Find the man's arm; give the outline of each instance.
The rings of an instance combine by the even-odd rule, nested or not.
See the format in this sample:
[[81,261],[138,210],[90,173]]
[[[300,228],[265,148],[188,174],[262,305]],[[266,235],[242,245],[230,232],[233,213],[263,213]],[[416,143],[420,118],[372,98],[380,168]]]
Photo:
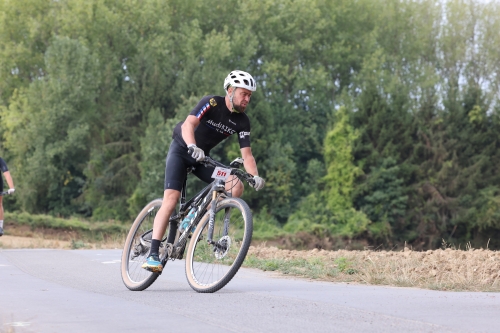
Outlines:
[[199,125],[200,121],[196,116],[189,115],[181,126],[182,137],[186,144],[188,148],[192,149],[191,156],[198,162],[202,161],[205,157],[205,153],[201,148],[197,147],[195,140],[194,133],[195,128]]
[[196,144],[194,135],[194,131],[196,127],[200,124],[200,120],[195,116],[191,115],[189,115],[184,122],[181,127],[182,133],[182,137],[185,142],[188,146],[191,144]]
[[258,172],[256,163],[255,158],[254,158],[250,147],[244,147],[246,148],[241,148],[242,156],[244,160],[244,166],[246,171],[254,176],[254,184],[250,185],[257,191],[261,189],[265,186],[265,182],[264,179],[259,176],[258,177]]
[[10,171],[7,171],[2,174],[4,175],[7,182],[10,188],[13,189],[14,187],[14,183],[12,177],[10,173]]
[[255,176],[258,176],[258,171],[255,159],[253,156],[252,152],[250,147],[244,147],[246,148],[241,148],[242,157],[244,160],[244,167],[247,172]]

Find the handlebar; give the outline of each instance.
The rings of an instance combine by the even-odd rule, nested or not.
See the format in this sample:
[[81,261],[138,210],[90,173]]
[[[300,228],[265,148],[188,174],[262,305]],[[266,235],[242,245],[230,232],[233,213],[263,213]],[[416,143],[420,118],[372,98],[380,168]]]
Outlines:
[[[231,171],[231,175],[234,175],[243,180],[247,181],[250,185],[254,186],[255,184],[254,176],[244,171],[237,168],[235,168],[231,166],[227,166],[215,160],[208,156],[204,156],[206,157],[201,161],[199,163],[214,167],[220,167],[228,169],[232,170]],[[193,148],[188,148],[188,154],[192,155],[193,151]]]

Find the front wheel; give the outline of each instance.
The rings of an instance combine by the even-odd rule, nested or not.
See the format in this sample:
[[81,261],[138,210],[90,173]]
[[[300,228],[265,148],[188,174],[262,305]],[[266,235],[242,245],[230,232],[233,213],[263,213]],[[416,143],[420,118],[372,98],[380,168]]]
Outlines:
[[[159,274],[147,271],[141,267],[146,260],[149,253],[151,242],[154,219],[162,203],[162,199],[155,199],[145,206],[139,214],[133,223],[126,239],[121,260],[121,274],[123,282],[128,289],[135,291],[140,291],[147,288],[158,278]],[[177,229],[172,225],[175,223],[169,223],[169,235]],[[160,249],[160,255],[164,255],[165,247],[165,242],[162,242]]]
[[216,292],[227,284],[235,275],[244,261],[250,245],[253,231],[252,215],[248,206],[241,198],[226,198],[218,203],[216,210],[213,229],[213,244],[208,244],[209,212],[204,215],[193,234],[186,255],[186,274],[189,285],[197,292],[208,293]]

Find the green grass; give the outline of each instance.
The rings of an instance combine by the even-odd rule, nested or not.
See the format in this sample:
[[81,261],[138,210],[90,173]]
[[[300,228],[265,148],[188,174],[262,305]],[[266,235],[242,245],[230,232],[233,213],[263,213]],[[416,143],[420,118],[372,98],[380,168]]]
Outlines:
[[117,221],[95,222],[73,217],[68,219],[55,217],[54,216],[38,214],[31,214],[24,212],[6,212],[4,219],[8,224],[14,227],[19,226],[28,226],[32,231],[51,232],[55,234],[67,231],[75,233],[79,238],[88,239],[95,241],[102,241],[111,237],[124,236],[128,231],[131,224],[127,224]]
[[282,259],[278,258],[268,259],[263,259],[252,255],[248,255],[242,266],[256,268],[265,271],[277,271],[283,274],[294,276],[309,277],[307,278],[317,279],[323,276],[329,275],[334,276],[338,275],[341,271],[338,269],[331,269],[325,266],[324,262],[320,258],[302,259]]

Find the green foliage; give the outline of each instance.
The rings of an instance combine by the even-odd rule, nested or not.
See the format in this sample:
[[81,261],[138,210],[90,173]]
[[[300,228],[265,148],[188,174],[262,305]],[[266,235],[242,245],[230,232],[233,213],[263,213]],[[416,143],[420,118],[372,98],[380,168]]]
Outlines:
[[[6,199],[6,208],[62,216],[82,215],[95,220],[131,220],[147,201],[162,195],[164,164],[173,128],[205,94],[223,94],[222,81],[232,69],[248,70],[258,80],[258,88],[247,111],[252,123],[252,150],[267,186],[257,193],[248,187],[243,196],[255,212],[257,228],[266,240],[273,234],[304,231],[323,236],[334,234],[346,238],[365,238],[369,243],[393,245],[405,242],[417,248],[435,248],[443,238],[454,243],[478,240],[500,233],[498,214],[500,147],[500,99],[498,95],[500,64],[500,4],[471,0],[423,1],[397,0],[264,0],[259,2],[222,0],[190,0],[56,1],[34,0],[26,1],[0,1],[0,153],[6,159],[16,184],[16,198]],[[234,136],[212,151],[213,157],[227,163],[241,154]],[[187,191],[191,194],[202,185],[190,178]]]
[[269,213],[266,205],[261,211],[253,215],[253,239],[258,240],[269,240],[274,239],[285,234],[278,221],[273,215]]
[[357,187],[355,195],[355,203],[367,216],[373,223],[370,228],[373,237],[377,239],[387,236],[391,229],[391,226],[397,224],[399,219],[403,219],[406,213],[408,197],[405,192],[402,179],[398,177],[400,172],[395,160],[391,158],[383,159],[381,168],[371,168],[371,171],[364,182]]
[[22,198],[23,208],[35,212],[52,212],[56,214],[67,215],[73,213],[77,208],[73,207],[72,200],[80,195],[84,184],[83,170],[88,159],[90,133],[89,124],[94,117],[96,92],[99,82],[95,74],[97,61],[80,42],[66,38],[56,38],[48,49],[45,55],[45,64],[46,72],[26,88],[14,93],[9,106],[2,109],[2,117],[5,130],[4,135],[5,139],[4,146],[15,156],[12,163],[19,171],[16,177],[19,189],[26,194]]
[[349,123],[349,115],[346,107],[341,107],[337,112],[333,129],[327,133],[325,140],[325,162],[327,166],[326,176],[322,180],[324,190],[310,194],[302,204],[297,213],[292,215],[284,230],[291,231],[309,231],[319,235],[331,233],[349,237],[358,236],[367,230],[370,221],[363,212],[358,211],[353,208],[352,197],[355,179],[362,174],[362,170],[354,165],[352,151],[354,141],[358,138],[358,133]]
[[359,168],[354,165],[352,151],[354,141],[359,137],[359,131],[355,130],[349,123],[348,114],[346,107],[341,107],[337,112],[336,117],[336,121],[333,129],[327,133],[324,146],[325,152],[325,162],[327,166],[327,174],[324,178],[327,188],[327,206],[333,211],[342,211],[351,207],[351,197],[353,189],[354,180],[363,173]]
[[165,172],[164,165],[158,162],[165,159],[165,152],[168,148],[171,142],[172,130],[176,123],[170,120],[165,123],[158,109],[153,109],[150,113],[148,119],[148,126],[145,131],[145,135],[141,140],[141,159],[139,166],[141,173],[140,181],[132,196],[128,199],[130,213],[132,216],[139,211],[149,202],[154,199],[163,196],[162,186]]

